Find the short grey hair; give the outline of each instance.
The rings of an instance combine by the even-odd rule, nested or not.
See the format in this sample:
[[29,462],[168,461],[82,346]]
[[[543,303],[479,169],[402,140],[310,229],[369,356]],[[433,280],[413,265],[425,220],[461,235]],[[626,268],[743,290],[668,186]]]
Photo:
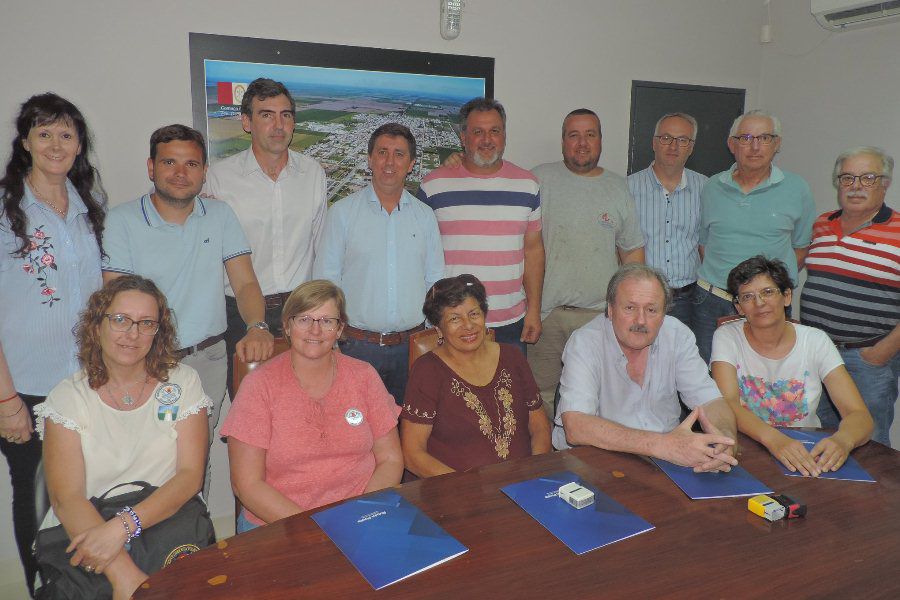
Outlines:
[[696,140],[698,133],[698,122],[694,117],[686,113],[678,112],[672,112],[664,115],[657,121],[654,130],[654,136],[658,135],[660,127],[663,121],[669,118],[677,117],[686,120],[692,127],[692,139]]
[[459,115],[459,122],[461,131],[465,131],[467,127],[467,121],[471,112],[488,112],[492,110],[497,111],[501,118],[504,128],[506,124],[506,111],[501,103],[491,98],[479,97],[469,101],[460,108]]
[[882,164],[882,173],[884,179],[891,180],[894,166],[894,161],[893,157],[887,154],[886,151],[878,147],[870,146],[858,146],[846,150],[839,155],[836,160],[833,168],[832,179],[833,184],[838,187],[837,179],[841,172],[843,162],[850,158],[861,155],[870,155],[880,160]]
[[657,269],[642,263],[629,263],[621,266],[611,278],[608,283],[606,296],[607,304],[611,305],[615,303],[619,286],[626,280],[630,279],[641,280],[656,280],[660,285],[664,294],[664,312],[671,306],[673,299],[673,293],[664,274]]
[[772,134],[782,137],[782,127],[781,122],[775,115],[763,110],[751,110],[741,115],[735,119],[730,129],[729,136],[735,136],[740,125],[743,120],[749,117],[756,117],[767,118],[772,122],[773,128]]

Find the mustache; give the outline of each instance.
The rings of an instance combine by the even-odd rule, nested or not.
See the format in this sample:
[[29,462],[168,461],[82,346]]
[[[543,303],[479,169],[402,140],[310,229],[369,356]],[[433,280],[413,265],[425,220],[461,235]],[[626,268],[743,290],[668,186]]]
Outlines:
[[637,324],[636,324],[629,327],[629,332],[640,333],[649,333],[649,331],[647,327],[643,325]]
[[851,191],[846,194],[847,199],[848,198],[864,198],[864,199],[868,197],[866,193],[862,191]]

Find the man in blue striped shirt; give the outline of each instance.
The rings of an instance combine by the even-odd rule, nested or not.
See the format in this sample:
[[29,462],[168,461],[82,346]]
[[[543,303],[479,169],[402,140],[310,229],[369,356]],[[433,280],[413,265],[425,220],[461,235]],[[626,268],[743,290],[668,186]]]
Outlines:
[[683,113],[667,113],[657,121],[652,142],[654,161],[645,169],[631,174],[627,179],[630,191],[635,200],[639,221],[645,240],[646,263],[664,273],[675,295],[669,313],[688,326],[692,327],[692,305],[691,296],[700,262],[698,250],[700,221],[700,196],[707,177],[684,167],[693,151],[698,129],[697,121],[690,115]]

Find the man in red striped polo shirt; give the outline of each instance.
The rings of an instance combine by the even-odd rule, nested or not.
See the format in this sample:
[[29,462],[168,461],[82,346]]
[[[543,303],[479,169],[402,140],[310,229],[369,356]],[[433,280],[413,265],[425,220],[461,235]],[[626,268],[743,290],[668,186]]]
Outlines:
[[541,212],[538,180],[530,172],[502,159],[505,146],[505,109],[494,99],[475,98],[460,108],[460,137],[464,152],[460,166],[440,166],[423,179],[418,197],[435,211],[442,238],[447,276],[469,273],[481,280],[488,293],[487,326],[494,329],[497,342],[516,344],[525,352],[525,343],[536,343],[541,333],[541,298],[544,270],[544,250],[541,234]]
[[[872,147],[857,147],[842,153],[836,160],[833,174],[840,210],[825,212],[814,224],[812,243],[806,262],[808,277],[801,296],[801,322],[824,330],[835,343],[875,422],[873,440],[889,445],[889,434],[898,393],[898,377],[900,373],[900,235],[900,215],[885,204],[885,196],[891,182],[894,160],[881,149]],[[831,402],[820,402],[818,412],[823,427],[837,427],[838,419]]]

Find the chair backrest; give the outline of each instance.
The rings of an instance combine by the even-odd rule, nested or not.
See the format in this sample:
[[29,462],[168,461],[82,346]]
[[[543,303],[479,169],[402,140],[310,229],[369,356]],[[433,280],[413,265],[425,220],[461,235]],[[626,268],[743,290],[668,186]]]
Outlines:
[[[432,351],[437,346],[438,336],[437,328],[429,328],[422,331],[412,334],[409,339],[409,359],[408,363],[409,367],[420,357],[428,352]],[[496,337],[493,329],[487,328],[487,338],[493,341]]]
[[[244,377],[251,371],[267,361],[259,361],[247,363],[243,362],[234,354],[233,361],[233,376],[232,381],[233,385],[233,389],[236,393]],[[270,359],[290,348],[290,342],[285,338],[279,337],[274,339],[274,352]]]

